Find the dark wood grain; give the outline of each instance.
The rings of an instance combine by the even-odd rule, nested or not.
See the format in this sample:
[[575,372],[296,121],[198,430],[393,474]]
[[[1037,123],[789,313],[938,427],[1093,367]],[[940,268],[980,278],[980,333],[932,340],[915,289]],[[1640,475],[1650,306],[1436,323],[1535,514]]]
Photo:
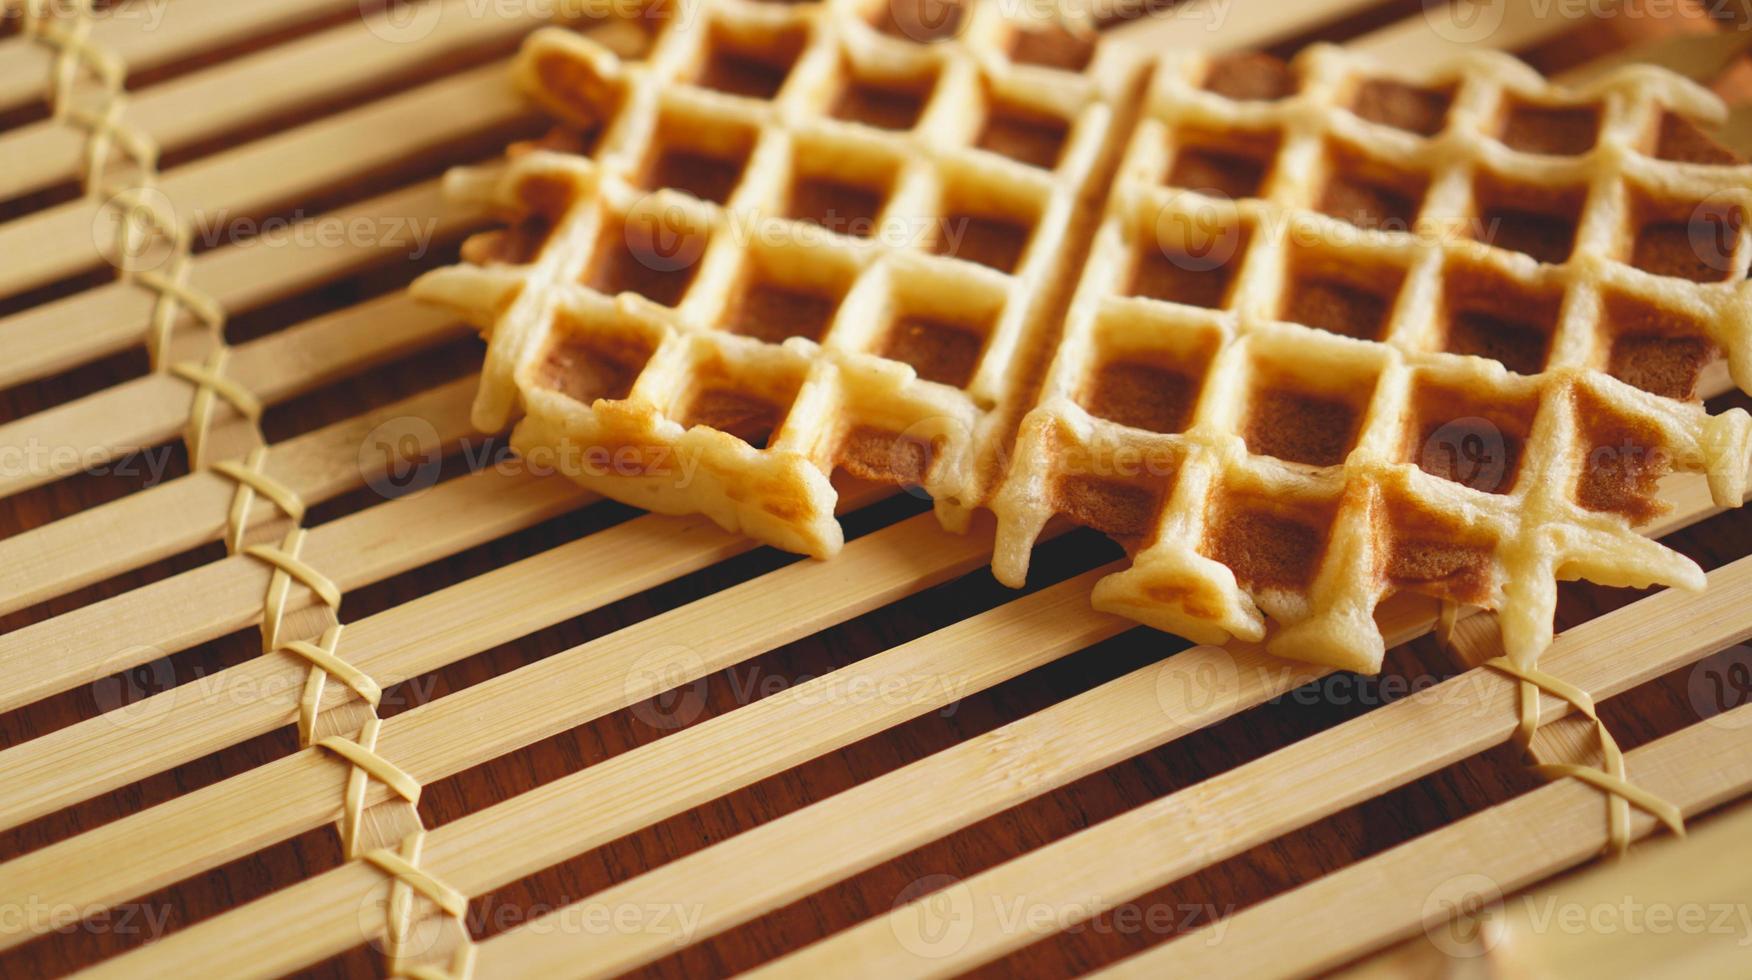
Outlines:
[[[884,911],[923,878],[969,875],[1381,706],[1385,684],[1343,675],[1039,797],[746,925],[662,960],[644,972],[663,977],[715,976],[746,968]],[[470,927],[481,938],[712,844],[1175,653],[1183,642],[1139,627],[1123,636],[479,897],[470,906]],[[977,972],[989,977],[1075,975],[1519,794],[1537,784],[1513,749],[1502,746],[1129,903],[1150,910],[1162,928],[1133,928],[1129,910],[1024,949]],[[336,866],[342,860],[334,831],[326,826],[140,899],[120,916],[93,920],[0,956],[0,977],[62,974]],[[694,723],[741,706],[750,687],[763,693],[854,662],[1014,597],[982,571],[762,656],[704,682],[705,709]],[[387,692],[385,716],[480,682],[796,559],[764,549],[476,656]],[[428,787],[419,808],[431,828],[668,735],[634,707]],[[0,835],[0,860],[9,859],[294,752],[297,742],[288,727]],[[95,715],[100,695],[141,694],[197,678],[257,655],[260,643],[252,629],[178,654],[154,665],[0,716],[0,745],[10,746]],[[354,620],[628,518],[628,509],[603,503],[346,596],[344,619]],[[275,439],[347,417],[478,364],[478,343],[451,344],[300,399],[269,414],[266,427]],[[38,526],[146,486],[148,466],[73,478],[0,502],[0,537]],[[1693,671],[1681,671],[1607,703],[1604,713],[1627,749],[1694,722]],[[0,418],[14,419],[144,372],[144,358],[132,354],[0,394]],[[402,284],[417,270],[408,264],[335,285],[240,320],[233,339],[263,333]],[[216,544],[2,619],[6,632],[211,560],[222,552]],[[1752,552],[1752,516],[1736,511],[1670,539],[1708,568]],[[1456,672],[1451,659],[1426,639],[1391,653],[1383,676],[1424,683]],[[1113,557],[1112,545],[1089,533],[1050,544],[1051,559],[1035,563],[1061,579]],[[1563,589],[1559,622],[1571,626],[1636,598],[1633,592],[1569,584]],[[383,964],[377,952],[361,947],[310,970],[314,976],[378,976]],[[852,530],[868,531],[922,509],[904,497],[853,519]],[[364,491],[319,508],[311,521],[325,521],[379,501]],[[166,480],[185,470],[179,448],[156,450]]]

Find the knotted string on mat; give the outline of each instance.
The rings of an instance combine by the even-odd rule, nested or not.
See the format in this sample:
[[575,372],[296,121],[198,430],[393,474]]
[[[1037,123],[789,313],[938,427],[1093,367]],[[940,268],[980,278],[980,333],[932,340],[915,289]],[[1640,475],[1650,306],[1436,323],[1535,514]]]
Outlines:
[[258,422],[264,408],[253,394],[237,382],[224,376],[223,371],[228,358],[228,348],[220,346],[214,348],[205,363],[183,362],[170,366],[166,373],[190,382],[196,387],[185,431],[185,442],[188,448],[191,468],[200,469],[206,465],[206,441],[213,419],[215,399],[224,401],[252,424]]
[[1489,660],[1483,665],[1519,681],[1520,717],[1515,740],[1529,751],[1541,722],[1541,692],[1567,702],[1593,723],[1602,750],[1603,766],[1599,769],[1567,763],[1538,764],[1531,768],[1547,779],[1574,778],[1608,795],[1608,850],[1618,856],[1627,851],[1631,842],[1629,811],[1631,804],[1646,812],[1680,836],[1685,834],[1682,810],[1629,780],[1622,751],[1606,725],[1599,718],[1593,699],[1585,690],[1535,667],[1521,667],[1505,656]]
[[267,450],[259,446],[240,464],[231,460],[220,461],[209,467],[213,472],[231,479],[236,485],[227,521],[227,548],[234,553],[243,550],[250,511],[258,494],[276,505],[294,525],[301,524],[307,507],[294,489],[265,473]]
[[326,630],[319,644],[303,640],[293,641],[280,648],[281,652],[304,659],[310,666],[300,704],[299,737],[301,746],[313,744],[316,720],[320,711],[327,680],[331,675],[350,688],[375,711],[381,702],[382,689],[375,680],[337,654],[337,648],[343,627],[338,624]]
[[[88,196],[115,221],[111,258],[123,280],[135,283],[156,296],[146,342],[154,369],[191,381],[198,389],[187,437],[193,466],[199,467],[214,390],[241,410],[255,399],[232,382],[216,389],[190,373],[219,373],[212,365],[169,365],[172,332],[185,312],[206,328],[217,351],[224,351],[225,310],[217,300],[190,284],[192,231],[159,186],[160,148],[151,135],[127,121],[126,62],[94,39],[95,14],[92,0],[22,0],[22,34],[52,53],[48,101],[55,121],[84,135],[80,177]],[[160,267],[150,267],[148,256],[156,257]]]
[[[416,894],[424,897],[450,917],[460,920],[465,916],[468,903],[466,894],[442,881],[420,867],[425,831],[412,832],[402,840],[398,849],[383,848],[367,853],[362,859],[388,874],[392,880],[390,897],[386,912],[386,922],[390,950],[399,949],[410,936],[416,923],[414,899]],[[448,969],[427,965],[403,965],[393,956],[396,975],[423,980],[470,980],[474,972],[476,950],[473,944],[465,939],[456,952]]]
[[341,591],[334,581],[303,560],[300,556],[307,533],[304,529],[295,527],[290,530],[280,546],[254,545],[245,549],[244,554],[268,564],[273,570],[266,593],[262,626],[264,654],[278,649],[283,645],[279,638],[292,581],[296,580],[312,591],[325,605],[338,612],[341,601]]
[[[84,135],[80,176],[87,195],[114,224],[111,259],[122,279],[154,294],[145,340],[154,370],[194,387],[184,437],[192,468],[210,470],[236,484],[226,521],[227,550],[259,560],[272,568],[263,607],[263,652],[282,651],[309,664],[299,715],[300,741],[339,756],[351,767],[341,832],[349,858],[357,853],[369,780],[381,782],[410,804],[416,804],[422,788],[416,779],[375,752],[382,687],[338,653],[342,629],[337,620],[316,640],[281,641],[291,584],[298,581],[336,614],[342,597],[338,584],[303,559],[305,502],[294,488],[268,475],[259,425],[263,404],[247,387],[227,375],[226,311],[217,299],[191,282],[194,231],[159,185],[160,147],[148,132],[128,122],[127,67],[123,59],[94,39],[94,0],[5,0],[5,9],[22,11],[22,34],[52,54],[48,99],[55,121]],[[364,858],[394,877],[390,931],[400,937],[411,927],[414,893],[424,895],[459,920],[466,910],[466,897],[418,869],[423,830],[404,839],[401,853],[382,849]],[[351,689],[373,710],[355,740],[336,736],[313,741],[327,679],[332,676]],[[244,460],[208,460],[209,436],[221,401],[250,424],[256,447]],[[292,524],[281,544],[245,546],[250,514],[258,496],[273,503]],[[474,948],[465,940],[448,970],[431,965],[393,964],[403,975],[428,980],[468,980],[474,969]],[[206,331],[204,360],[176,360],[175,332],[186,318]]]
[[382,720],[374,716],[365,722],[356,741],[336,736],[327,737],[314,743],[316,747],[333,752],[351,765],[342,820],[342,838],[344,853],[350,858],[357,856],[369,781],[374,780],[382,783],[411,805],[417,805],[422,791],[421,784],[410,774],[376,752],[376,744]]

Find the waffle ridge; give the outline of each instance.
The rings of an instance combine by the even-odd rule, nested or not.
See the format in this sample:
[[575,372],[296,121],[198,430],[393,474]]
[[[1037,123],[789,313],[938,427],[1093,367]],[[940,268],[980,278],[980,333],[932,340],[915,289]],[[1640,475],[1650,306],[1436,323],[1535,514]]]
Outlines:
[[[1000,526],[994,566],[1000,580],[1020,585],[1034,540],[1049,518],[1067,514],[1125,541],[1133,564],[1097,583],[1096,606],[1200,641],[1265,640],[1274,654],[1362,671],[1379,671],[1385,643],[1373,615],[1381,600],[1400,590],[1498,611],[1509,656],[1528,664],[1550,643],[1558,580],[1582,576],[1608,585],[1703,587],[1697,565],[1634,530],[1661,512],[1655,484],[1669,470],[1705,471],[1718,506],[1743,500],[1750,419],[1738,408],[1713,417],[1694,399],[1697,376],[1719,349],[1742,387],[1749,382],[1745,213],[1752,168],[1660,160],[1648,154],[1668,111],[1705,122],[1721,118],[1715,98],[1665,72],[1631,68],[1578,91],[1559,89],[1507,55],[1475,54],[1426,77],[1388,76],[1334,46],[1314,46],[1282,68],[1293,91],[1279,89],[1272,67],[1190,53],[1161,59],[1038,402],[1023,423],[1009,475],[993,502]],[[1707,284],[1674,276],[1686,264],[1642,255],[1647,225],[1677,217],[1686,229],[1722,230],[1718,252],[1690,244]],[[1249,189],[1194,182],[1237,172],[1208,159],[1243,159]],[[1532,255],[1563,235],[1540,221],[1572,222],[1568,252]]]
[[[996,576],[1020,586],[1037,536],[1055,518],[1091,526],[1126,544],[1132,564],[1097,584],[1096,606],[1203,642],[1262,641],[1282,656],[1375,672],[1385,651],[1374,609],[1397,591],[1499,611],[1509,657],[1527,665],[1549,644],[1559,579],[1702,587],[1698,566],[1635,530],[1661,512],[1655,485],[1669,471],[1704,472],[1719,506],[1743,500],[1752,418],[1737,409],[1712,417],[1695,398],[1699,376],[1721,355],[1742,389],[1752,382],[1747,266],[1752,171],[1700,135],[1725,112],[1716,97],[1664,71],[1632,67],[1567,90],[1505,55],[1477,53],[1421,76],[1386,72],[1333,46],[1313,46],[1291,62],[1175,52],[1143,61],[1104,42],[1051,68],[1019,63],[1022,32],[993,4],[958,4],[961,19],[932,44],[867,0],[788,6],[740,0],[672,3],[638,62],[557,28],[535,34],[519,59],[519,85],[577,134],[518,149],[502,168],[452,174],[455,195],[505,212],[511,225],[468,242],[467,264],[423,276],[415,294],[462,311],[491,337],[474,421],[492,431],[519,415],[513,446],[601,493],[660,512],[696,512],[778,547],[823,557],[839,550],[833,472],[924,488],[951,530],[984,506],[997,516]],[[937,255],[949,230],[986,264]],[[1061,134],[1044,159],[1028,128],[1044,123]],[[1052,299],[1056,280],[1075,284],[1067,308]]]

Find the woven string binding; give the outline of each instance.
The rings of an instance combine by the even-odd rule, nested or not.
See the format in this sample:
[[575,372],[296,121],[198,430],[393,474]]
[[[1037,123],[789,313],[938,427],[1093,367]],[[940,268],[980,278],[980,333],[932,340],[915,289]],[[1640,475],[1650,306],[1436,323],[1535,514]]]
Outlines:
[[468,980],[473,976],[476,951],[472,942],[465,941],[458,947],[448,970],[428,965],[404,964],[396,953],[408,938],[418,920],[415,915],[414,898],[416,894],[426,898],[445,914],[460,921],[467,912],[468,899],[466,894],[444,882],[419,866],[426,831],[420,830],[409,834],[396,850],[382,848],[365,854],[362,859],[388,874],[392,880],[387,917],[387,926],[392,970],[396,975],[421,980]]
[[[163,370],[172,330],[184,312],[206,327],[216,344],[223,347],[224,310],[216,300],[188,284],[192,233],[159,187],[159,147],[149,134],[127,122],[126,66],[118,56],[91,39],[95,17],[92,0],[22,0],[22,34],[53,54],[48,100],[56,121],[85,135],[80,176],[88,195],[115,218],[114,258],[122,276],[156,295],[148,346],[156,369]],[[143,255],[151,245],[166,250],[165,271],[134,269],[129,257]],[[109,179],[113,170],[121,171],[119,179]]]
[[1610,731],[1598,715],[1592,697],[1585,690],[1533,666],[1518,666],[1505,656],[1489,660],[1483,665],[1520,681],[1520,720],[1515,739],[1525,748],[1529,748],[1541,722],[1540,694],[1547,694],[1567,702],[1593,723],[1603,754],[1601,769],[1566,763],[1534,765],[1533,770],[1548,779],[1574,778],[1599,790],[1609,796],[1608,852],[1616,856],[1626,852],[1631,842],[1629,808],[1633,805],[1650,814],[1680,837],[1685,833],[1683,813],[1678,807],[1629,781],[1622,751]]
[[[226,310],[213,296],[191,284],[193,232],[158,185],[160,148],[150,135],[127,121],[126,63],[93,39],[94,0],[6,0],[6,8],[21,10],[22,34],[53,54],[48,99],[56,122],[85,134],[80,177],[89,198],[114,219],[113,258],[121,278],[155,295],[146,341],[154,370],[190,383],[193,393],[184,438],[192,469],[206,469],[236,484],[225,525],[227,550],[262,561],[272,569],[263,607],[264,652],[281,650],[310,666],[299,710],[300,742],[337,754],[351,769],[341,830],[349,857],[357,853],[367,782],[372,778],[384,783],[410,805],[419,800],[420,784],[407,773],[375,752],[381,685],[338,654],[340,589],[332,579],[301,559],[306,505],[295,489],[266,474],[267,450],[259,428],[263,404],[247,387],[224,374],[230,350],[225,340]],[[474,950],[465,933],[449,969],[402,962],[399,940],[412,926],[412,893],[419,891],[456,919],[466,911],[466,897],[416,868],[423,829],[404,840],[405,857],[390,851],[373,852],[364,858],[397,878],[390,920],[392,967],[402,974],[432,980],[466,980],[473,972]],[[335,736],[316,740],[316,726],[326,682],[332,674],[372,709],[356,740]],[[319,641],[280,639],[292,582],[304,585],[335,615]],[[217,403],[228,405],[248,424],[254,447],[243,461],[209,459],[210,434],[218,418]],[[272,502],[292,525],[280,546],[246,545],[250,514],[258,495]],[[172,361],[175,333],[185,316],[204,331],[205,360]],[[157,268],[146,268],[139,256],[162,255]]]

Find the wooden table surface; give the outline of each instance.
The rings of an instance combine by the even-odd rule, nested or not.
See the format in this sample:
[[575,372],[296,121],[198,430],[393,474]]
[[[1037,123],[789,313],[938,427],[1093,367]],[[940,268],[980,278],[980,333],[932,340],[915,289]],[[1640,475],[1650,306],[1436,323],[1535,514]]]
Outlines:
[[[699,977],[741,970],[874,915],[948,876],[966,876],[1274,750],[1459,671],[1428,637],[1391,653],[1379,679],[1341,674],[1031,801],[651,966],[651,976]],[[482,938],[1091,688],[1184,647],[1178,639],[1142,628],[664,822],[473,901],[470,928]],[[1526,791],[1538,784],[1513,747],[1504,745],[1129,903],[1137,907],[1030,946],[979,971],[982,975],[1072,976]],[[427,827],[437,826],[818,674],[840,667],[1014,597],[981,571],[714,675],[678,699],[649,701],[428,787],[419,805]],[[0,977],[58,975],[333,867],[342,860],[334,829],[323,827],[138,900],[105,920],[45,937],[0,956]],[[386,692],[381,714],[390,716],[796,559],[763,549],[411,681]],[[2,861],[296,751],[290,726],[0,835]],[[189,681],[260,654],[254,628],[0,717],[0,746],[13,745],[97,714],[98,706]],[[346,596],[344,619],[354,620],[630,517],[629,508],[603,503]],[[270,441],[347,417],[478,366],[480,344],[470,339],[276,407],[264,419]],[[113,473],[80,476],[0,501],[0,536],[15,534],[185,472],[181,449],[170,447],[125,459]],[[1604,704],[1604,715],[1626,750],[1696,721],[1704,662]],[[233,322],[233,343],[401,285],[421,268],[454,256],[453,247],[425,262],[381,270]],[[11,420],[145,372],[145,355],[137,352],[0,394],[0,420]],[[223,553],[217,544],[1,619],[3,633],[214,559]],[[1708,569],[1752,552],[1752,516],[1741,510],[1716,518],[1668,540]],[[1113,545],[1081,531],[1046,547],[1052,557],[1034,564],[1061,579],[1115,557]],[[1563,588],[1559,626],[1572,625],[1636,598],[1637,593],[1570,583]],[[384,969],[378,952],[362,946],[311,971],[319,976],[377,976]],[[902,496],[848,521],[854,535],[926,508],[921,501]],[[1610,41],[1591,34],[1532,53],[1542,68],[1557,68]],[[315,509],[312,525],[381,501],[368,489]],[[1737,393],[1711,409],[1749,401]],[[7,300],[0,314],[29,304]]]

